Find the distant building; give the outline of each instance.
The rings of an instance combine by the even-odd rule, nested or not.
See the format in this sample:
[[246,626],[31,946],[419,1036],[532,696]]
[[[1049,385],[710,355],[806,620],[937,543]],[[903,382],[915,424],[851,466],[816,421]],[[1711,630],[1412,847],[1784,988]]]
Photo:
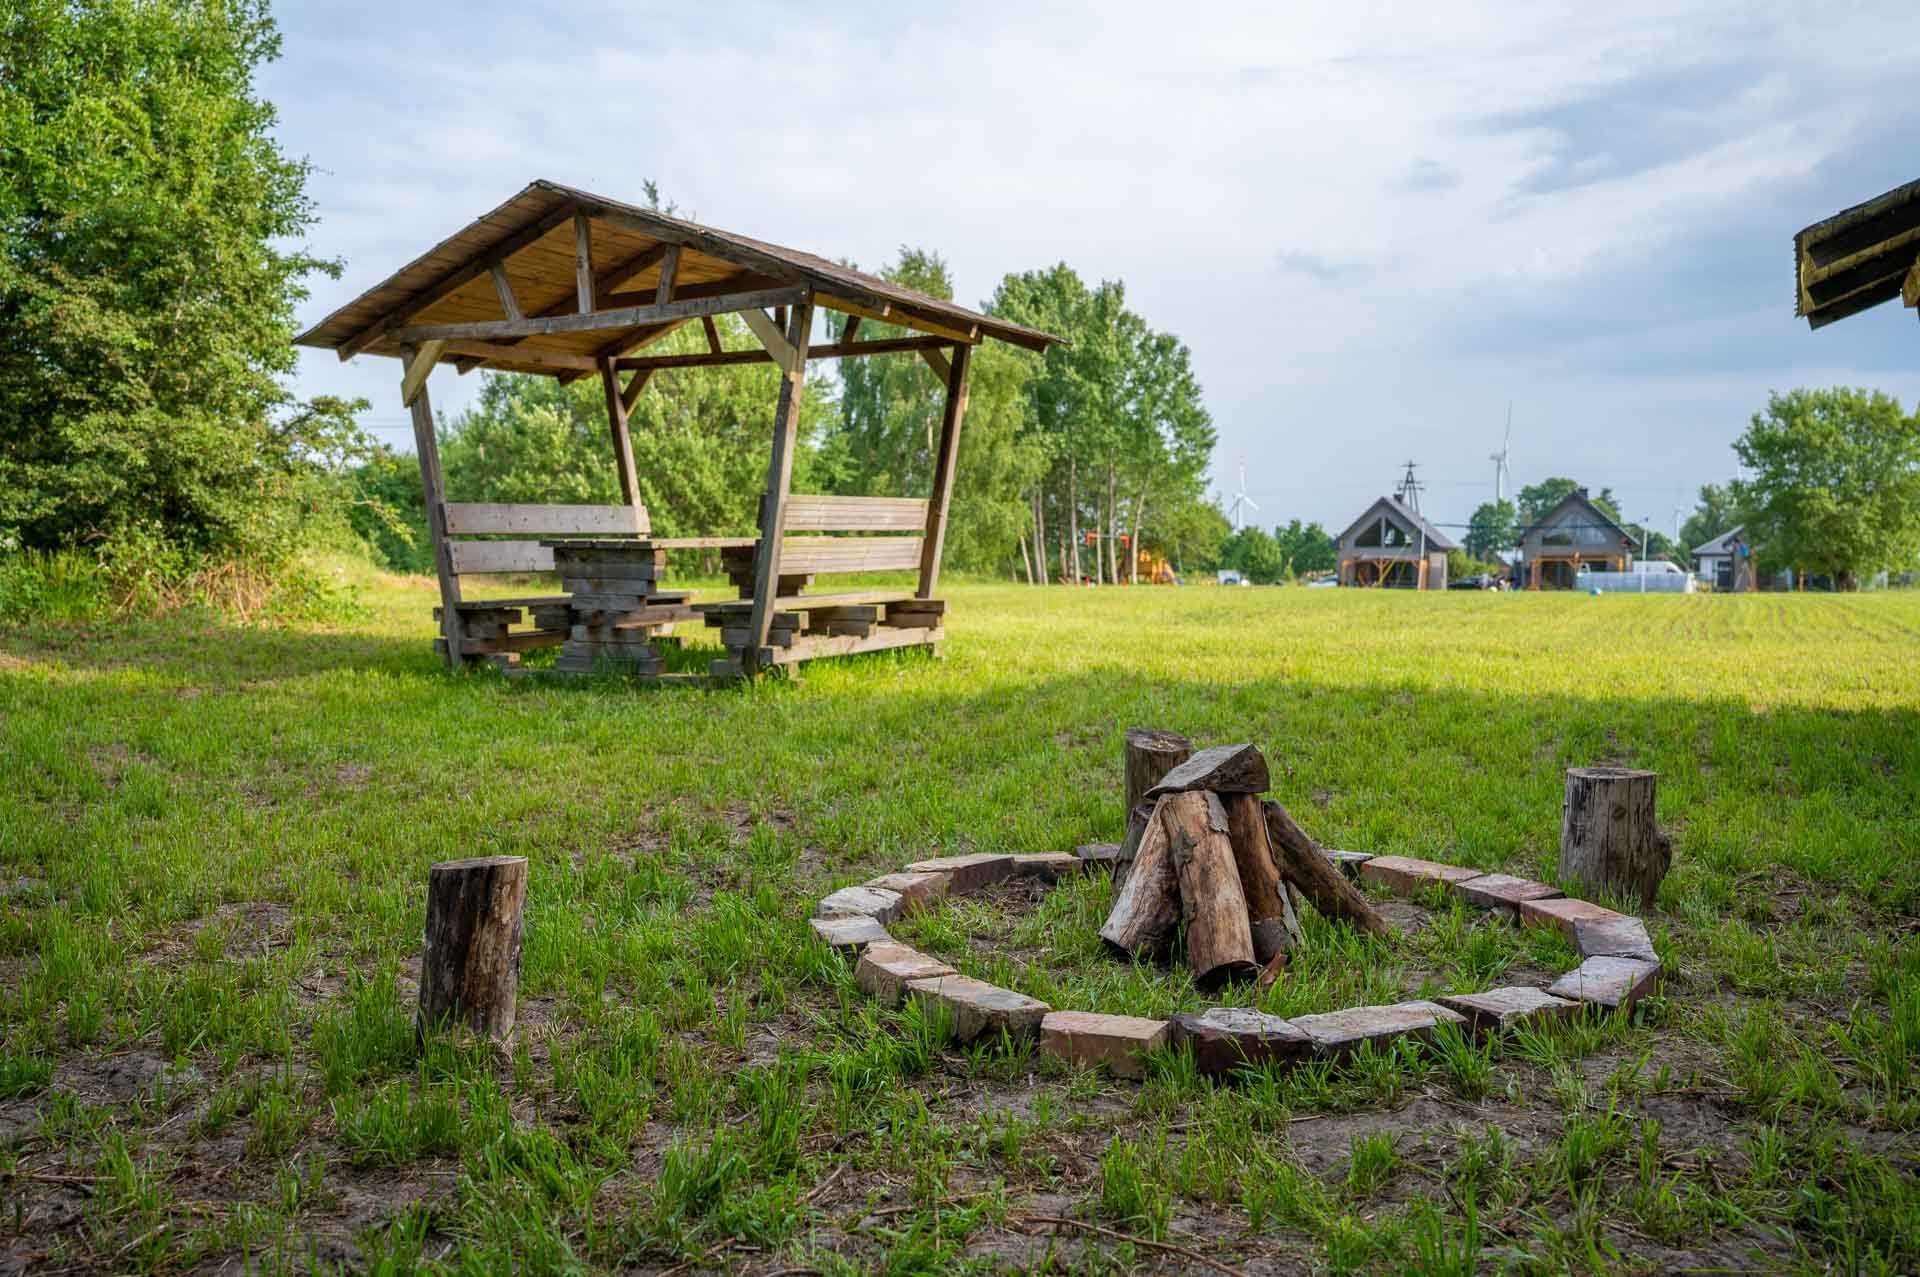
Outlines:
[[1585,487],[1573,492],[1520,534],[1516,588],[1578,588],[1582,568],[1599,572],[1628,572],[1637,548],[1637,540],[1591,501]]
[[1444,590],[1447,586],[1447,552],[1458,547],[1420,514],[1394,497],[1381,497],[1338,537],[1339,581],[1342,586],[1384,586],[1395,588]]
[[1754,570],[1751,551],[1742,526],[1737,526],[1692,550],[1695,572],[1717,591],[1750,590],[1754,588]]

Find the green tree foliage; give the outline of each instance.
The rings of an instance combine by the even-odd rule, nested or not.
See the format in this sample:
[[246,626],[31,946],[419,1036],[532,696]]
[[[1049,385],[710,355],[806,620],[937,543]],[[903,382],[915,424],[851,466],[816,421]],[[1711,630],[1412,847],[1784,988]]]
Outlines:
[[360,449],[350,404],[328,399],[295,409],[278,379],[293,368],[293,316],[305,276],[336,268],[293,247],[312,221],[305,163],[287,158],[273,139],[274,111],[256,92],[255,73],[278,52],[278,35],[262,1],[16,0],[0,13],[0,523],[30,547],[161,537],[186,553],[276,553],[289,547],[325,488],[323,468]]
[[1731,485],[1718,485],[1709,483],[1700,488],[1696,509],[1683,524],[1680,533],[1680,549],[1683,555],[1741,524],[1742,518],[1734,500]]
[[1280,544],[1273,535],[1258,527],[1248,526],[1230,535],[1221,547],[1219,566],[1238,571],[1248,580],[1256,584],[1271,584],[1281,580],[1287,569],[1287,562],[1282,553]]
[[[1006,276],[989,307],[996,314],[1067,338],[1047,351],[1028,386],[1032,424],[1049,464],[1033,496],[1035,552],[1043,556],[1069,546],[1068,574],[1077,574],[1088,557],[1093,579],[1128,579],[1130,565],[1114,550],[1123,534],[1136,546],[1167,551],[1175,548],[1166,533],[1174,527],[1192,528],[1216,436],[1185,346],[1169,334],[1155,332],[1126,305],[1124,286],[1109,280],[1092,289],[1062,263],[1048,270]],[[1082,530],[1099,534],[1094,553],[1081,552]]]
[[1274,537],[1286,570],[1296,575],[1333,570],[1337,564],[1337,550],[1333,538],[1317,521],[1303,525],[1296,517],[1285,528],[1275,528]]
[[1906,415],[1897,400],[1880,392],[1845,387],[1771,394],[1765,411],[1756,414],[1733,448],[1751,477],[1729,484],[1733,501],[1747,512],[1745,522],[1764,565],[1828,574],[1841,588],[1851,588],[1862,575],[1913,567],[1920,558],[1920,421]]
[[[1027,497],[1046,467],[1046,447],[1033,429],[1027,385],[1039,363],[1033,355],[991,341],[974,348],[945,551],[948,566],[981,570],[1003,569],[1018,559],[1020,541],[1031,520]],[[945,384],[917,354],[898,354],[839,360],[838,413],[827,420],[814,468],[825,490],[856,495],[921,496],[931,491],[944,406]],[[929,251],[904,248],[897,262],[883,273],[890,281],[950,301],[953,287],[944,261]],[[861,339],[906,335],[904,330],[869,321],[860,328]],[[828,313],[829,331],[836,341],[845,330],[845,318]]]
[[1517,543],[1520,527],[1514,502],[1502,500],[1497,502],[1483,502],[1472,512],[1464,542],[1467,555],[1478,561],[1492,560],[1496,552],[1513,548]]

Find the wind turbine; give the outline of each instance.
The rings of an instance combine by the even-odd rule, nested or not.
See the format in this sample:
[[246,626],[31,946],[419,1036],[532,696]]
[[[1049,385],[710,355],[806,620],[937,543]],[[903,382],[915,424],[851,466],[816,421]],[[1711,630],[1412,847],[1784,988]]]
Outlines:
[[1232,502],[1230,508],[1233,527],[1236,532],[1242,529],[1244,524],[1243,511],[1249,509],[1257,511],[1261,508],[1246,492],[1244,461],[1239,466],[1239,489]]
[[1511,425],[1511,402],[1508,411],[1506,428],[1501,450],[1489,456],[1496,464],[1496,503],[1504,501],[1506,488],[1511,479],[1509,464]]

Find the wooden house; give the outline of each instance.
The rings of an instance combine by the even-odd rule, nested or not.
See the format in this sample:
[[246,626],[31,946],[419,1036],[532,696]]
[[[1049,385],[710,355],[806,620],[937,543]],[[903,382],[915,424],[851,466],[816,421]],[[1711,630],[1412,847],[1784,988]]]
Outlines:
[[[653,640],[675,621],[693,619],[719,629],[727,656],[710,667],[711,676],[747,676],[812,657],[940,642],[945,608],[937,588],[973,347],[990,338],[1040,352],[1057,338],[893,284],[826,259],[547,181],[536,181],[336,311],[296,340],[349,358],[363,352],[397,359],[401,397],[411,414],[441,595],[439,648],[450,665],[486,658],[507,664],[528,648],[563,645],[562,669],[658,674],[662,657]],[[600,381],[622,498],[618,506],[551,506],[448,501],[426,384],[432,370],[443,365]],[[652,378],[692,367],[771,363],[780,370],[776,402],[769,404],[768,462],[756,535],[654,539],[639,491],[627,419]],[[926,361],[946,387],[930,492],[877,497],[793,493],[791,486],[800,402],[813,361],[903,354]],[[703,604],[663,587],[668,553],[677,550],[719,551],[741,597]],[[562,593],[535,598],[464,598],[462,576],[558,571]],[[817,574],[912,572],[914,585],[809,592]],[[689,324],[704,327],[707,349],[688,354],[648,354],[647,347]],[[714,318],[737,314],[754,339],[748,348],[726,349]],[[837,342],[814,344],[815,317],[823,309],[848,317]],[[861,321],[883,322],[905,334],[861,338]]]
[[1378,499],[1337,538],[1339,583],[1343,586],[1385,586],[1391,588],[1444,590],[1447,586],[1447,554],[1456,544],[1419,513],[1395,497],[1383,496]]
[[1581,568],[1605,572],[1630,572],[1637,543],[1630,534],[1594,504],[1583,487],[1570,494],[1520,534],[1516,587],[1576,589]]

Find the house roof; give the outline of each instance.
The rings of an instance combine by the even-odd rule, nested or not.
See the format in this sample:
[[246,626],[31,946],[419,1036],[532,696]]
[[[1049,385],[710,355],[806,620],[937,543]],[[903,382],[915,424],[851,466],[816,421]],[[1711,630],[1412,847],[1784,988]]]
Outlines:
[[1743,525],[1736,526],[1703,544],[1692,549],[1692,555],[1712,555],[1727,554],[1731,552],[1731,542],[1743,532]]
[[1534,522],[1521,530],[1515,540],[1524,541],[1526,537],[1556,518],[1563,510],[1577,503],[1605,528],[1610,528],[1622,538],[1630,542],[1636,539],[1616,521],[1594,504],[1585,489],[1578,489],[1557,503]]
[[1450,550],[1458,547],[1454,542],[1418,512],[1391,496],[1382,496],[1373,503],[1340,534],[1336,541],[1342,545],[1365,523],[1381,512],[1389,513],[1416,531],[1424,533],[1429,549]]
[[655,305],[666,263],[673,260],[671,299],[697,311],[699,299],[757,296],[761,306],[782,304],[792,290],[804,290],[818,305],[970,344],[989,337],[1041,351],[1058,337],[971,310],[802,251],[707,226],[546,180],[537,180],[336,310],[296,338],[297,344],[337,350],[342,360],[360,352],[399,355],[398,330],[507,322],[501,279],[525,317],[544,318],[577,313],[580,284],[576,218],[584,218],[595,310],[655,310],[616,330],[600,327],[491,339],[449,340],[443,359],[513,371],[575,374],[592,368],[594,359],[625,354],[700,316],[662,318]]
[[1804,228],[1794,238],[1796,273],[1796,314],[1805,317],[1814,330],[1900,296],[1909,309],[1920,303],[1920,271],[1915,268],[1920,255],[1920,182],[1915,180]]

